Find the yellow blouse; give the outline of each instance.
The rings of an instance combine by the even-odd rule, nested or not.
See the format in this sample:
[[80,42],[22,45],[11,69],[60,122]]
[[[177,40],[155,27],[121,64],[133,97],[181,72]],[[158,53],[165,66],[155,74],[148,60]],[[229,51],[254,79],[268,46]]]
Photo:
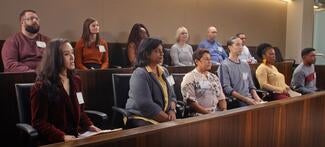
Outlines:
[[[158,65],[158,75],[154,74],[157,79],[159,82],[162,88],[163,95],[164,97],[164,103],[165,101],[164,109],[163,109],[166,113],[168,106],[168,89],[166,84],[167,84],[165,80],[163,78],[163,71],[164,73],[163,67],[162,67]],[[131,117],[134,119],[139,119],[149,122],[153,124],[157,124],[160,123],[152,119],[147,118],[140,116],[135,116],[137,115]],[[145,67],[148,72],[152,72],[153,73],[154,71],[155,70],[150,67],[151,66],[147,66]]]
[[[166,112],[168,107],[168,91],[167,87],[166,82],[163,78],[163,75],[162,77],[164,70],[162,69],[164,68],[159,65],[158,66],[158,75],[154,74],[159,82],[162,88],[164,99],[165,104],[164,109],[165,113]],[[150,66],[147,66],[145,67],[148,72],[153,72],[154,69],[150,68]]]
[[[256,77],[259,83],[261,88],[262,88],[273,91],[277,93],[282,93],[283,91],[284,90],[289,87],[285,82],[285,78],[283,74],[278,71],[276,67],[272,65],[270,66],[268,66],[262,63],[262,64],[259,65],[256,71]],[[267,89],[266,86],[267,84],[269,88]]]

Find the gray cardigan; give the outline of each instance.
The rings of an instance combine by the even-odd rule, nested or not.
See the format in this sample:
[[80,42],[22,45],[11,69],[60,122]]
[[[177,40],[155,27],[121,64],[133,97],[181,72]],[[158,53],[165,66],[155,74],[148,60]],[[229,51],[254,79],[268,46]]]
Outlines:
[[[129,85],[130,83],[129,97],[126,104],[126,110],[136,115],[148,118],[152,118],[157,115],[158,115],[160,111],[163,111],[164,105],[164,98],[161,85],[160,84],[158,80],[153,73],[149,73],[146,69],[145,67],[139,67],[135,69],[135,70],[132,74]],[[168,92],[168,96],[169,100],[168,109],[170,108],[170,102],[173,101],[176,103],[176,97],[172,85],[171,87],[166,79],[169,75],[167,69],[164,69],[163,78],[165,81],[167,86]]]

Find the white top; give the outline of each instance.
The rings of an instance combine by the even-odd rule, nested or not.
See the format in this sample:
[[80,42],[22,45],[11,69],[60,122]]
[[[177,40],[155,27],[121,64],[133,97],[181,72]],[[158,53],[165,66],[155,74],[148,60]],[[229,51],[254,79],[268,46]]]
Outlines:
[[247,46],[245,45],[243,45],[243,49],[241,55],[239,57],[240,60],[244,62],[251,63],[256,63],[257,62],[255,58],[251,56],[250,52]]

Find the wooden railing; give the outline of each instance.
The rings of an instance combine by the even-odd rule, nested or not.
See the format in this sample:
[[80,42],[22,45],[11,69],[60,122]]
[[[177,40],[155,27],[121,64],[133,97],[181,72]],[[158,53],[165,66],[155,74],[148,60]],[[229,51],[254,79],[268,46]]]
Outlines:
[[[112,116],[112,111],[111,107],[113,106],[112,73],[131,73],[133,69],[127,68],[122,69],[95,70],[85,71],[78,71],[77,74],[79,74],[82,80],[83,88],[83,93],[85,100],[87,109],[92,109],[104,112],[111,116]],[[1,91],[0,96],[2,102],[0,104],[1,124],[6,127],[0,127],[1,131],[7,135],[3,138],[4,142],[12,138],[17,136],[17,131],[15,125],[18,121],[18,115],[16,97],[14,86],[15,83],[22,83],[35,82],[36,74],[32,72],[28,73],[0,73],[0,87]],[[277,65],[280,72],[284,73],[285,77],[291,77],[292,65],[285,63],[281,63]],[[185,73],[190,71],[195,67],[168,67],[169,73]],[[110,128],[115,127],[112,121],[106,125]],[[257,65],[251,65],[252,72],[255,72]],[[213,66],[211,73],[212,72],[216,72],[218,66]]]
[[221,146],[228,147],[286,147],[325,146],[325,92],[318,92],[318,93],[276,101],[258,105],[245,107],[222,112],[195,117],[163,123],[156,125],[142,127],[94,136],[80,140],[60,143],[48,145],[47,147],[74,146],[122,146],[145,147],[210,147]]

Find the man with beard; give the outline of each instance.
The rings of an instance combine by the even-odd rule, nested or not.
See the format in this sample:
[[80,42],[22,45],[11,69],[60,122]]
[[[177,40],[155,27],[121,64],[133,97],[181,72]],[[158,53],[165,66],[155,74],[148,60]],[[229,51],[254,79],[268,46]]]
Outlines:
[[297,66],[293,73],[293,75],[291,83],[292,88],[296,91],[303,94],[313,93],[313,92],[317,91],[316,82],[316,74],[314,65],[316,60],[316,53],[314,48],[306,48],[302,50],[301,55],[302,59],[303,59],[302,63]]
[[4,44],[2,50],[2,58],[4,66],[4,72],[21,72],[34,71],[38,65],[41,60],[43,51],[46,47],[46,42],[48,42],[49,38],[39,33],[40,26],[39,22],[39,18],[34,10],[23,10],[20,14],[19,18],[21,26],[21,32],[15,34],[7,39]]

